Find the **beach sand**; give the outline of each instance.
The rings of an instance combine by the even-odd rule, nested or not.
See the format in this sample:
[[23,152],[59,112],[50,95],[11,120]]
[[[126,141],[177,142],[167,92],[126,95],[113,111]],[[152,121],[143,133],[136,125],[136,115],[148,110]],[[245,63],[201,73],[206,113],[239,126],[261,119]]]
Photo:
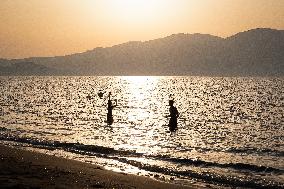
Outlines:
[[127,189],[165,189],[169,188],[176,189],[191,188],[184,186],[171,184],[160,182],[150,178],[145,177],[112,172],[113,171],[106,170],[101,167],[94,165],[73,160],[66,159],[35,152],[27,151],[6,146],[0,144],[0,188],[3,189],[21,188],[25,189],[48,188],[111,188],[120,189],[118,188]]

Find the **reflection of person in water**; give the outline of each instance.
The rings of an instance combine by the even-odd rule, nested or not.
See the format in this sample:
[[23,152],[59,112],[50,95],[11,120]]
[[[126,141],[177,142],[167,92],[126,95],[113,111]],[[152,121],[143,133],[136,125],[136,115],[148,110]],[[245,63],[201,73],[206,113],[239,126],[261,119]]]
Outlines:
[[177,118],[179,117],[179,113],[177,109],[173,104],[174,104],[174,101],[173,100],[169,100],[169,104],[170,108],[169,109],[170,113],[169,117],[170,117],[169,125],[170,131],[175,131],[177,128]]
[[108,98],[107,111],[108,109],[107,118],[107,123],[111,125],[113,122],[113,117],[112,112],[113,108],[117,106],[117,100],[114,101],[116,102],[114,106],[111,99],[111,92],[109,92]]

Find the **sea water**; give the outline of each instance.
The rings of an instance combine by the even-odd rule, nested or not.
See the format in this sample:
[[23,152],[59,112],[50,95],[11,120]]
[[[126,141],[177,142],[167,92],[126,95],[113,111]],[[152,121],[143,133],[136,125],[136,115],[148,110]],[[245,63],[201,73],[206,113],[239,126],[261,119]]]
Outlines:
[[[169,182],[195,185],[199,187],[217,187],[284,188],[284,78],[248,78],[194,77],[0,77],[0,140],[6,144],[41,150],[47,153],[87,162],[99,164],[111,170],[149,176]],[[168,126],[169,107],[167,102],[172,98],[180,114],[177,131],[171,133]],[[114,121],[112,125],[106,124],[107,110],[107,99],[110,91],[112,101],[117,100],[117,105],[113,110],[113,117]]]

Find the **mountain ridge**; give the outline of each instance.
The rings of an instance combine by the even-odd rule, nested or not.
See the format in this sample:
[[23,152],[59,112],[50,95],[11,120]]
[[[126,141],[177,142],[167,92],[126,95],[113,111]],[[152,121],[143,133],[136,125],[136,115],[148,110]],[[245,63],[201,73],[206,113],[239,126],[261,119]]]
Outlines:
[[142,42],[140,41],[132,41],[110,47],[98,47],[84,52],[64,56],[48,57],[37,57],[21,59],[7,60],[1,59],[0,66],[10,64],[22,62],[29,62],[46,67],[47,69],[56,70],[53,75],[151,75],[190,75],[213,76],[284,76],[284,42],[284,30],[278,30],[267,28],[258,28],[235,34],[235,35],[226,38],[222,38],[208,34],[188,34],[180,33],[157,39]]

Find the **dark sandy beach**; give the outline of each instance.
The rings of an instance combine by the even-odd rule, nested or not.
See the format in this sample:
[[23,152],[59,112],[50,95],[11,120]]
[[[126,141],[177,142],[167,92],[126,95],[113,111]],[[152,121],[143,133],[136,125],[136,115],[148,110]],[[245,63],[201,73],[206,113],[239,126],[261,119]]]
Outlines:
[[133,189],[137,188],[142,189],[163,189],[170,188],[175,189],[190,188],[184,186],[169,184],[153,180],[153,179],[140,176],[130,175],[105,170],[98,166],[80,162],[34,152],[27,151],[1,145],[0,146],[0,185],[2,189],[19,188],[29,188],[33,189],[38,188],[98,188]]

